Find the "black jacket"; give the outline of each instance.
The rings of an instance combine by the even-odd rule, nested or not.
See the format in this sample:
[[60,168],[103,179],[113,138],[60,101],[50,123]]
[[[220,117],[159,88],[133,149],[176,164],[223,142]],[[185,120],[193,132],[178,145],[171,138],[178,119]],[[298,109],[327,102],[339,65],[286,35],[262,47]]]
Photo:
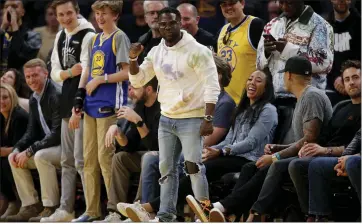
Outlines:
[[7,32],[11,38],[9,49],[8,62],[8,68],[15,68],[22,71],[22,66],[28,61],[36,57],[41,46],[42,42],[40,34],[31,30],[24,24],[20,26],[18,31],[12,32]]
[[29,115],[28,114],[24,109],[19,106],[17,106],[13,111],[11,115],[9,128],[7,134],[5,134],[6,124],[5,118],[0,114],[0,118],[1,136],[0,146],[5,147],[12,147],[21,139],[25,132],[28,123],[28,119]]
[[39,150],[55,146],[60,145],[61,141],[61,128],[60,105],[61,87],[50,79],[48,79],[43,94],[40,100],[41,109],[45,120],[49,128],[51,133],[46,136],[41,125],[38,109],[38,104],[36,100],[32,94],[29,100],[29,119],[27,129],[24,135],[14,147],[15,148],[19,149],[19,151],[23,151],[31,146],[34,153]]
[[140,37],[138,41],[140,43],[144,46],[144,49],[138,57],[138,61],[139,65],[141,65],[144,59],[152,48],[155,46],[157,46],[160,42],[162,38],[161,37],[157,38],[153,38],[152,35],[152,30],[149,30],[149,31]]

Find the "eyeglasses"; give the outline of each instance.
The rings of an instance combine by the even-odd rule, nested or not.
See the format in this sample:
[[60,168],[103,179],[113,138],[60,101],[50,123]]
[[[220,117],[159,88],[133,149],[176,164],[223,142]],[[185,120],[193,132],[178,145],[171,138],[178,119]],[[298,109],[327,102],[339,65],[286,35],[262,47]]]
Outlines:
[[171,21],[169,22],[159,22],[158,25],[159,23],[159,28],[162,29],[166,29],[166,27],[169,28],[173,28],[180,23],[176,21]]
[[149,11],[144,13],[146,14],[144,15],[149,16],[158,15],[158,12],[160,11]]

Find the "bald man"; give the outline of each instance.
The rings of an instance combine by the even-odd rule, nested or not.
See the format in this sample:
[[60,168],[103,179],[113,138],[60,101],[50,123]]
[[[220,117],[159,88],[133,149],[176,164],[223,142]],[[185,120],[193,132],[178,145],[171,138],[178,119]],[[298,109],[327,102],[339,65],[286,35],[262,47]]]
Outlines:
[[184,29],[196,39],[196,41],[203,45],[208,47],[214,49],[216,44],[216,40],[212,34],[203,29],[198,27],[198,22],[199,24],[200,17],[196,8],[194,5],[187,3],[182,3],[184,4],[180,4],[177,8],[181,15],[181,23],[182,29]]

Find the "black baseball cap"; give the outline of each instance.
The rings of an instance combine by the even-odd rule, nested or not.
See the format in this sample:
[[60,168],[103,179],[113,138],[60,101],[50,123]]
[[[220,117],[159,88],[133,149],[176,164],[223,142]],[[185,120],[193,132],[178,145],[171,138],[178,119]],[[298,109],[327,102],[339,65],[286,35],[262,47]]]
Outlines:
[[279,73],[289,72],[292,73],[299,75],[311,76],[312,74],[312,66],[310,62],[306,57],[300,56],[294,56],[290,58],[289,58],[286,63],[284,69],[279,71]]

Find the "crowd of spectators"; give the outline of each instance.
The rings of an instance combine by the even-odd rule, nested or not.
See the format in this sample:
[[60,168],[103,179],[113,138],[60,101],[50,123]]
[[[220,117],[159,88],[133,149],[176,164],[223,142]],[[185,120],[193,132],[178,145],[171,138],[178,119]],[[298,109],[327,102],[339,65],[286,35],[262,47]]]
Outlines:
[[[361,0],[222,0],[218,1],[196,0],[145,1],[141,0],[0,0],[0,44],[1,48],[0,69],[0,125],[1,129],[0,156],[0,221],[13,222],[29,221],[34,222],[165,222],[182,221],[185,217],[184,206],[188,205],[194,213],[196,221],[206,222],[249,221],[267,221],[280,215],[276,210],[291,211],[283,204],[286,185],[291,184],[299,217],[293,217],[298,221],[316,222],[339,221],[331,198],[351,185],[349,197],[361,200]],[[224,176],[235,172],[233,188],[224,195],[216,195],[212,186],[217,183],[227,187]],[[77,183],[81,183],[86,210],[77,211]],[[135,174],[139,174],[136,197],[130,200],[130,191]],[[348,221],[360,220],[361,213],[350,212]],[[347,210],[356,211],[352,204],[347,204]],[[36,183],[37,175],[40,183],[39,189]]]

